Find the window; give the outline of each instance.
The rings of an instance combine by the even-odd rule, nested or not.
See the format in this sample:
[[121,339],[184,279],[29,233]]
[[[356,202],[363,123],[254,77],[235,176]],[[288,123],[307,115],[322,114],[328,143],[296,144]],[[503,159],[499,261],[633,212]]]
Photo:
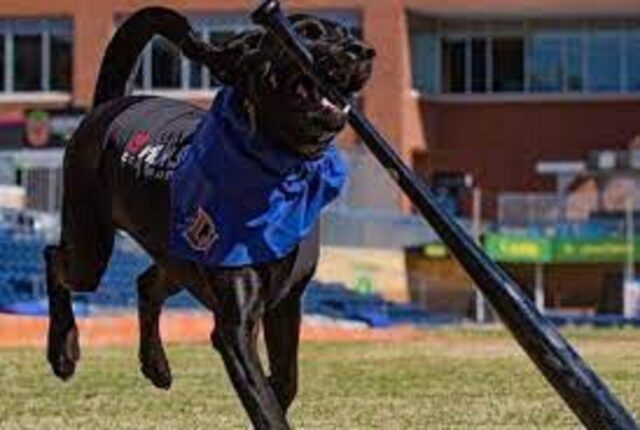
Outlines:
[[182,63],[179,48],[174,45],[166,39],[158,37],[151,45],[151,56],[152,84],[153,88],[166,89],[176,89],[181,87],[182,83]]
[[563,77],[564,73],[563,60],[563,42],[562,38],[556,36],[534,35],[531,40],[530,45],[529,69],[530,77],[530,90],[533,92],[559,92],[563,90]]
[[435,31],[436,29],[433,20],[429,20],[421,26],[421,31],[411,33],[411,50],[412,68],[414,71],[414,80],[415,86],[425,93],[432,93],[436,91],[438,84],[438,75],[434,73],[437,68],[437,63],[436,59],[439,52],[439,40]]
[[51,81],[50,89],[56,91],[70,91],[72,87],[71,81],[73,64],[73,36],[70,27],[63,22],[51,22],[50,45],[50,66],[49,73]]
[[4,93],[25,92],[70,91],[72,82],[73,34],[71,21],[63,19],[24,19],[20,18],[0,20],[0,92]]
[[446,92],[457,93],[461,93],[465,92],[466,86],[466,40],[444,40],[442,46],[442,75],[441,80]]
[[[155,37],[141,55],[133,79],[134,88],[147,91],[160,90],[207,90],[220,85],[207,69],[200,64],[194,63],[186,59],[172,43],[162,37]],[[190,22],[199,38],[209,42],[221,42],[248,28],[253,25],[243,16],[239,15],[222,13],[214,15],[195,15],[190,17]],[[345,11],[322,11],[315,14],[340,22],[347,26],[356,34],[360,31],[359,18],[355,14]],[[121,21],[125,18],[117,18],[116,21]]]
[[[205,67],[200,64],[189,62],[188,65],[189,80],[188,84],[189,88],[201,88],[205,80]],[[203,32],[199,31],[195,33],[199,39],[203,39]]]
[[582,38],[579,33],[568,31],[555,31],[537,31],[530,34],[528,46],[528,62],[529,90],[534,93],[553,93],[582,91],[584,79],[583,72],[583,49]]
[[410,14],[409,21],[412,44],[413,83],[416,88],[427,94],[440,93],[528,93],[535,94],[640,92],[640,19],[634,20],[541,19],[500,21],[490,20],[444,19]]
[[583,59],[584,55],[583,42],[583,38],[579,35],[570,35],[565,39],[566,53],[567,57],[566,74],[565,78],[566,82],[566,90],[569,92],[578,92],[584,90],[584,64]]
[[13,63],[14,90],[18,92],[31,91],[41,91],[45,90],[43,83],[43,38],[39,20],[19,20],[14,23],[13,28],[13,50],[14,48]]
[[488,45],[485,39],[481,38],[473,38],[471,41],[471,90],[475,93],[481,93],[486,91],[487,81],[487,54],[486,49]]
[[493,40],[492,47],[493,71],[493,92],[520,92],[523,90],[524,76],[524,43],[522,38],[498,38]]
[[621,90],[620,79],[621,68],[620,63],[621,56],[620,47],[621,47],[619,34],[615,32],[603,31],[594,33],[589,37],[588,60],[588,68],[589,72],[588,89],[594,92],[610,92]]
[[629,32],[627,38],[626,47],[627,51],[628,73],[627,72],[628,82],[628,89],[631,91],[640,91],[640,29],[634,29]]
[[[507,92],[522,91],[524,80],[523,39],[516,37],[495,38],[490,42],[484,37],[461,38],[442,40],[441,80],[444,92],[453,93],[462,93],[466,92],[483,93],[488,90],[488,68],[490,63],[493,72],[490,86],[494,92]],[[487,46],[491,46],[491,51],[488,57]]]

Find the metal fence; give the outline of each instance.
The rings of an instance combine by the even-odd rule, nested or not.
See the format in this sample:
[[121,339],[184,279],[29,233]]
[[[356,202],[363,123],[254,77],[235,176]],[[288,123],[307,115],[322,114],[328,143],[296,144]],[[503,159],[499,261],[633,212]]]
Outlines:
[[393,214],[399,214],[399,204],[401,196],[401,192],[389,175],[364,145],[356,145],[341,152],[348,165],[349,171],[348,182],[339,199],[334,205],[342,210],[368,210]]
[[545,193],[501,193],[498,197],[498,222],[500,225],[516,227],[523,227],[535,224],[552,224],[564,221],[564,204],[561,198],[557,194]]
[[436,240],[435,232],[419,217],[390,212],[368,210],[346,209],[335,209],[326,211],[321,220],[321,233],[322,243],[329,245],[365,247],[396,248],[419,245]]
[[0,153],[0,184],[7,185],[19,185],[25,189],[26,197],[25,208],[46,212],[57,212],[61,206],[63,184],[62,179],[62,150],[57,149],[37,150],[4,151]]
[[640,234],[640,211],[638,207],[640,200],[635,196],[630,196],[635,204],[630,208],[631,214],[627,209],[596,211],[590,213],[588,218],[576,219],[570,215],[568,200],[556,194],[546,193],[502,193],[498,198],[498,216],[494,228],[503,232],[515,232],[532,236],[579,237],[583,239],[590,239],[608,237],[624,237],[629,227],[629,216],[633,217],[634,221],[631,226],[636,234]]

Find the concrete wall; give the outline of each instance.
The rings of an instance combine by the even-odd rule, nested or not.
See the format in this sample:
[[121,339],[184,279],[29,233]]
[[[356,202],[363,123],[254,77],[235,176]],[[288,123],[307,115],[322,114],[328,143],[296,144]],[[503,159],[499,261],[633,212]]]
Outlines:
[[404,258],[404,252],[400,250],[324,246],[321,250],[321,259],[314,279],[327,283],[342,283],[347,287],[365,293],[377,293],[390,300],[405,302],[410,298],[407,286],[407,277]]

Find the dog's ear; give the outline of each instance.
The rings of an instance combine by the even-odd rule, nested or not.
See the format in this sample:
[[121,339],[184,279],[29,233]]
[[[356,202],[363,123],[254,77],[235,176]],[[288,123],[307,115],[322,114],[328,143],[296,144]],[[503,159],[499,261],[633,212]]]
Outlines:
[[288,17],[296,32],[304,39],[315,42],[327,37],[327,27],[325,23],[322,19],[310,15],[302,14],[295,14]]
[[[257,28],[239,33],[220,43],[207,43],[197,39],[192,33],[186,42],[181,47],[186,56],[195,61],[204,63],[221,83],[228,85],[234,85],[248,74],[268,76],[269,67],[284,56],[283,50],[275,39],[261,28]],[[289,17],[296,31],[302,36],[306,43],[314,46],[314,51],[322,50],[318,45],[326,45],[325,50],[329,52],[332,41],[348,37],[348,31],[342,27],[331,22],[310,15],[296,14]]]
[[263,66],[265,54],[262,50],[263,41],[265,34],[263,30],[252,30],[233,36],[228,40],[218,44],[212,44],[209,53],[203,61],[208,67],[213,75],[222,83],[228,85],[235,85],[241,79],[248,75],[256,72],[256,68]]
[[181,45],[182,52],[191,60],[204,64],[215,78],[225,85],[234,85],[249,72],[254,73],[263,61],[265,54],[261,51],[265,34],[263,30],[252,30],[233,36],[221,43],[208,43],[198,39],[192,32]]

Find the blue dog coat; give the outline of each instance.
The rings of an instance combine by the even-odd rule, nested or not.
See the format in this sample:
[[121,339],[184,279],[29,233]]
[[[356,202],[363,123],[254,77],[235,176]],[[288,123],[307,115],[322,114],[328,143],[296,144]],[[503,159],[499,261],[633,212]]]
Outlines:
[[323,208],[337,197],[346,179],[346,166],[333,142],[319,159],[309,160],[285,150],[275,142],[252,133],[247,114],[242,108],[240,99],[231,88],[224,88],[218,95],[211,108],[201,122],[171,179],[171,217],[170,245],[173,256],[214,267],[230,267],[269,262],[287,255],[312,230]]

